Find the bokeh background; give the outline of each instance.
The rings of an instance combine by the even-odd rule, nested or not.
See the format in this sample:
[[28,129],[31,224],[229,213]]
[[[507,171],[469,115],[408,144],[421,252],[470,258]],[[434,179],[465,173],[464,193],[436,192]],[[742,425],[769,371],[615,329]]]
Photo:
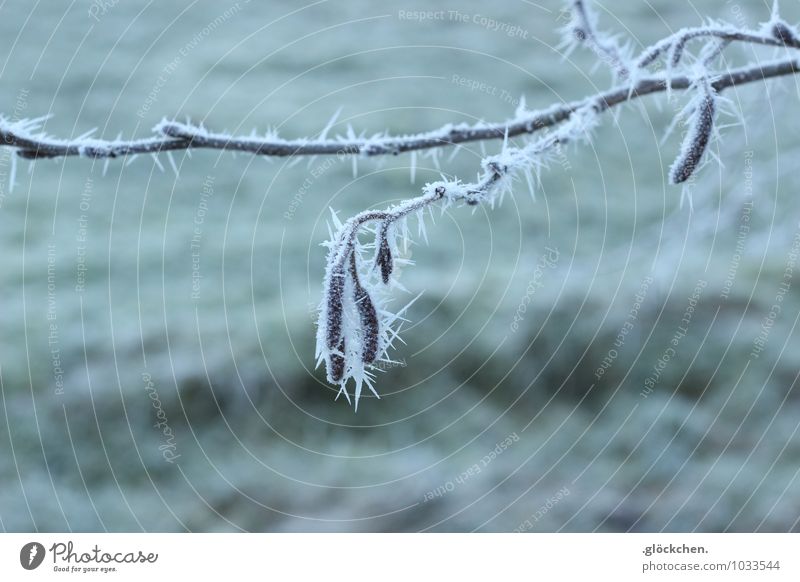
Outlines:
[[[680,141],[680,129],[663,141],[665,129],[686,100],[650,97],[606,115],[591,144],[567,148],[544,173],[534,202],[523,180],[500,208],[449,208],[411,250],[415,266],[403,268],[397,306],[423,291],[410,311],[395,365],[377,379],[381,399],[364,397],[356,414],[314,368],[314,309],[320,297],[329,207],[345,216],[410,197],[440,172],[472,180],[485,149],[476,143],[433,157],[360,160],[355,177],[350,159],[274,160],[202,150],[174,155],[177,176],[166,156],[95,162],[81,159],[13,163],[9,150],[0,155],[0,528],[7,531],[783,531],[800,530],[800,417],[797,249],[799,240],[797,80],[790,78],[731,90],[715,163],[709,164],[691,187],[691,205],[665,178]],[[44,130],[58,136],[144,137],[162,117],[186,118],[238,134],[277,128],[285,138],[317,134],[341,107],[334,131],[411,133],[453,122],[507,119],[523,94],[530,108],[575,99],[609,86],[609,75],[587,51],[564,58],[559,48],[560,2],[346,1],[38,2],[11,0],[0,4],[0,109],[8,119],[51,115]],[[638,48],[711,16],[752,28],[768,18],[770,2],[656,0],[599,4],[600,23]],[[728,66],[776,58],[774,49],[730,48]],[[797,3],[786,3],[783,16],[792,23],[800,20]],[[419,21],[409,12],[443,10],[443,17]]]

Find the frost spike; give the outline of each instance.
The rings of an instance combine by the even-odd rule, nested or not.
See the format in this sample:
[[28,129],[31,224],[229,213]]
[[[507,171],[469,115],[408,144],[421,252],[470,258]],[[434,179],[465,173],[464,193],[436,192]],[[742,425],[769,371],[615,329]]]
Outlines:
[[701,161],[709,143],[713,129],[716,112],[716,96],[709,84],[705,83],[703,87],[704,93],[695,106],[690,119],[690,127],[682,144],[680,153],[670,169],[670,183],[675,184],[683,183],[693,175]]

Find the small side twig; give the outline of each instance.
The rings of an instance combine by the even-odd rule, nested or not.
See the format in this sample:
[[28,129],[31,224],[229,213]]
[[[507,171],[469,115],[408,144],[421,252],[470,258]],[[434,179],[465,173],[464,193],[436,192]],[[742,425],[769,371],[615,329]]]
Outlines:
[[682,58],[687,44],[693,40],[705,38],[714,38],[729,42],[739,42],[766,46],[795,48],[800,50],[800,41],[790,34],[786,34],[782,37],[770,36],[740,30],[730,26],[724,27],[705,27],[685,28],[643,50],[636,62],[638,68],[647,67],[664,55],[669,55],[670,66],[677,66]]
[[622,50],[612,38],[606,37],[599,32],[596,25],[596,17],[584,0],[571,0],[571,7],[572,21],[569,26],[568,33],[579,43],[585,44],[599,57],[601,61],[607,64],[619,81],[627,79],[630,75],[629,66],[622,54]]

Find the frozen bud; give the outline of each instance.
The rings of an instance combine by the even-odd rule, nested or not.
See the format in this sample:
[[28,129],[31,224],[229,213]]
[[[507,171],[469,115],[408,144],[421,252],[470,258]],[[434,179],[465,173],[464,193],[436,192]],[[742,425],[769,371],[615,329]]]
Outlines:
[[362,361],[366,364],[373,363],[377,357],[379,349],[379,342],[380,328],[376,309],[369,294],[364,288],[357,284],[355,287],[354,297],[358,311],[361,324],[363,337],[362,356]]
[[716,112],[716,97],[711,88],[706,85],[702,96],[696,104],[690,118],[690,126],[682,145],[680,153],[670,169],[670,181],[674,184],[683,183],[693,175],[701,161],[709,143],[713,129]]
[[800,45],[800,41],[795,31],[786,23],[779,20],[772,25],[771,32],[772,36],[786,45],[796,46]]
[[381,278],[384,284],[388,284],[393,270],[393,259],[388,237],[388,226],[385,226],[380,229],[376,243],[377,249],[376,260],[376,264],[379,268],[381,273]]
[[336,349],[340,343],[342,336],[343,298],[345,282],[345,272],[343,266],[335,266],[331,271],[326,296],[326,344],[328,349],[332,350]]

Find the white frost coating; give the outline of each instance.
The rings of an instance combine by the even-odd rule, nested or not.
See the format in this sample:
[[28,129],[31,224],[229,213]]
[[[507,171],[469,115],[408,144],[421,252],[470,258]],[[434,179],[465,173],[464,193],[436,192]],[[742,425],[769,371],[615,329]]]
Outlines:
[[[367,138],[363,134],[357,135],[352,127],[348,126],[344,134],[328,137],[337,117],[332,118],[317,138],[309,138],[283,139],[273,130],[261,137],[241,137],[222,132],[211,132],[201,125],[197,125],[164,119],[153,127],[154,133],[170,137],[193,139],[198,143],[211,142],[222,144],[237,144],[234,150],[252,150],[260,147],[293,150],[304,147],[311,148],[335,148],[339,151],[351,151],[360,155],[354,157],[368,157],[387,152],[396,153],[400,145],[415,142],[450,143],[454,134],[469,134],[473,132],[488,131],[496,134],[515,126],[521,126],[528,132],[532,132],[536,126],[536,120],[548,117],[562,112],[563,104],[557,103],[539,110],[531,110],[526,108],[524,100],[521,100],[512,118],[499,123],[490,123],[483,121],[472,123],[448,123],[434,130],[418,133],[390,135],[386,132],[377,133]],[[427,155],[431,156],[435,167],[438,167],[440,151],[432,150]],[[481,140],[482,155],[485,156],[485,144]],[[462,145],[456,144],[455,155]],[[354,160],[354,175],[357,170]],[[416,150],[408,149],[411,154]]]
[[154,137],[130,141],[121,140],[119,136],[114,140],[104,140],[90,137],[96,131],[93,129],[73,139],[63,139],[50,137],[42,129],[43,125],[51,116],[13,121],[0,116],[0,134],[14,137],[15,147],[35,151],[40,150],[45,152],[49,148],[73,148],[80,156],[93,158],[100,157],[114,157],[119,152],[131,148],[150,148],[155,151],[163,141],[162,137]]

